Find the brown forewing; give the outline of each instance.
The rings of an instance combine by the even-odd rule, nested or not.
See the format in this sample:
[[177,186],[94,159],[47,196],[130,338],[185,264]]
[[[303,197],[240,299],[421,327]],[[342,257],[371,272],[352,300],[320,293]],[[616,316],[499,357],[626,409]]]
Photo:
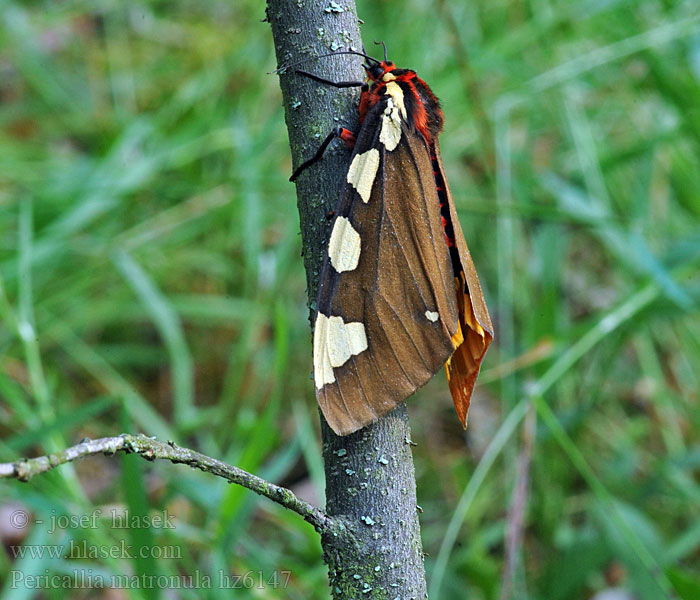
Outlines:
[[[341,316],[345,322],[364,323],[368,349],[350,358],[344,365],[334,369],[335,381],[316,390],[318,401],[326,419],[337,434],[346,435],[363,427],[390,411],[431,378],[454,351],[452,337],[458,329],[459,309],[455,291],[453,270],[443,232],[438,199],[429,153],[422,136],[403,127],[401,143],[389,153],[378,140],[379,121],[385,102],[379,102],[368,114],[358,136],[353,156],[374,147],[380,151],[380,163],[368,204],[364,203],[351,185],[346,185],[335,214],[348,218],[361,237],[361,254],[356,270],[336,273],[326,256],[321,276],[317,309],[324,314]],[[426,311],[440,315],[434,322],[427,318]]]

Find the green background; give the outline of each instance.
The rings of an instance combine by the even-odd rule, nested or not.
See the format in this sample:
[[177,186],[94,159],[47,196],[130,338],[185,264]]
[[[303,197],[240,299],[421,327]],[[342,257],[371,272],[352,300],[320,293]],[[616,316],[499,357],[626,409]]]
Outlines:
[[[447,124],[440,143],[451,185],[498,336],[486,358],[466,435],[460,429],[442,373],[409,401],[431,598],[498,599],[506,571],[514,598],[583,599],[609,587],[622,587],[639,599],[700,597],[700,454],[698,397],[700,354],[700,7],[696,1],[554,0],[459,2],[360,0],[365,45],[382,38],[398,66],[416,69],[443,101]],[[179,1],[13,2],[0,2],[0,461],[43,454],[92,437],[140,430],[223,459],[320,501],[323,485],[295,192],[283,115],[270,30],[259,0]],[[235,589],[240,598],[329,598],[318,536],[300,518],[247,491],[180,466],[99,457],[62,468],[28,483],[0,483],[0,586],[3,598],[36,598],[35,590],[10,586],[12,570],[23,575],[70,574],[75,568],[97,574],[203,575],[262,573],[265,589]],[[70,540],[96,548],[143,544],[180,558],[13,559],[11,545],[69,544]],[[143,514],[167,510],[176,528],[115,529],[107,517],[91,527],[49,528],[51,516],[92,514],[96,508]],[[42,598],[156,598],[159,590],[99,591],[54,589]],[[517,501],[525,526],[505,556],[519,465],[530,465]],[[233,592],[214,589],[180,590],[174,598],[225,598]],[[8,513],[30,510],[34,524],[25,531],[8,525]],[[286,590],[273,587],[282,570],[292,572]]]

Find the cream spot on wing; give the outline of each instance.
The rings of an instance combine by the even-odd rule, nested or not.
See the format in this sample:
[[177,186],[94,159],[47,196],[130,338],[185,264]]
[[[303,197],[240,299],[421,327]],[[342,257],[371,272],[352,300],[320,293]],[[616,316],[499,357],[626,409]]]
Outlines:
[[357,322],[346,323],[340,316],[332,316],[328,317],[318,312],[314,332],[314,347],[313,351],[314,367],[314,378],[316,388],[321,389],[324,385],[335,382],[334,368],[342,367],[352,356],[357,355],[368,348],[364,324]]
[[439,313],[437,312],[431,311],[427,311],[426,310],[425,315],[428,320],[432,322],[436,322],[437,321],[439,317]]
[[395,80],[397,78],[391,73],[388,72],[384,74],[382,78],[382,81],[387,82]]
[[387,101],[387,105],[382,116],[382,122],[379,140],[383,143],[387,151],[393,151],[398,144],[401,138],[401,118],[399,114],[399,110],[391,97]]
[[355,155],[347,174],[347,182],[353,185],[364,202],[367,203],[369,200],[373,183],[379,166],[379,152],[375,147],[363,153]]
[[332,266],[337,272],[352,271],[357,267],[359,260],[361,249],[361,239],[359,234],[353,227],[349,220],[345,217],[339,216],[335,221],[328,245],[328,253]]
[[394,103],[399,109],[404,119],[407,119],[407,114],[404,102],[404,93],[402,88],[397,83],[392,81],[386,84],[385,88],[388,95],[393,99]]

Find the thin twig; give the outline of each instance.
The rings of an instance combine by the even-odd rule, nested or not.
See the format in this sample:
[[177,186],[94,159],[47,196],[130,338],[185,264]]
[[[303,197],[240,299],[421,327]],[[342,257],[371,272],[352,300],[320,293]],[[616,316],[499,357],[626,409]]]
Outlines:
[[13,478],[25,482],[37,475],[48,471],[58,466],[84,457],[101,454],[111,456],[119,452],[139,454],[143,458],[149,461],[160,459],[168,460],[175,464],[185,464],[191,467],[223,478],[232,483],[238,484],[295,512],[312,525],[321,534],[329,533],[335,526],[334,520],[319,509],[295,496],[290,490],[276,485],[241,469],[187,448],[177,446],[172,440],[165,443],[143,435],[121,434],[123,435],[92,440],[87,439],[76,445],[54,454],[32,458],[25,458],[9,463],[0,463],[0,478]]
[[522,436],[523,436],[521,453],[519,459],[516,484],[513,493],[507,519],[506,534],[506,546],[505,567],[502,581],[501,600],[509,600],[513,594],[522,546],[524,533],[525,515],[529,497],[530,473],[536,429],[536,410],[530,405],[523,424]]

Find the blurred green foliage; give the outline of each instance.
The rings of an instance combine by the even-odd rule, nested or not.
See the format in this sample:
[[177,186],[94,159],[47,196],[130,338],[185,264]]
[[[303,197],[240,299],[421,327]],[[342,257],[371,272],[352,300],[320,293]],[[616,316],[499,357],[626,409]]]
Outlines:
[[[460,430],[442,375],[409,400],[431,598],[499,599],[504,575],[514,598],[583,599],[615,586],[639,599],[700,598],[700,413],[698,406],[700,351],[700,7],[695,1],[545,0],[359,2],[365,41],[384,39],[395,63],[418,70],[442,99],[447,120],[441,148],[463,224],[496,325],[497,339],[487,357],[465,437]],[[276,67],[263,5],[255,0],[50,2],[0,1],[0,460],[46,453],[89,437],[139,430],[188,445],[321,500],[323,484],[294,189],[277,79],[265,73]],[[236,589],[237,598],[328,598],[327,581],[317,534],[297,517],[248,492],[184,468],[124,458],[86,460],[25,483],[0,483],[1,536],[0,577],[4,599],[39,597],[22,585],[12,589],[11,574],[143,574],[213,577],[212,589],[178,590],[176,598],[224,598],[233,591],[217,589],[218,574],[292,573],[287,588]],[[156,548],[155,557],[82,559],[13,556],[10,545],[79,544],[108,549],[122,542]],[[110,509],[142,515],[165,510],[175,518],[175,529],[118,530],[110,526]],[[48,528],[52,516],[92,514],[97,507],[105,514],[96,527]],[[522,534],[506,544],[517,480],[527,484],[515,503],[524,519]],[[45,524],[8,530],[7,514],[21,508]],[[54,589],[41,597],[88,598],[88,590]],[[109,597],[156,598],[158,589],[130,589]]]

